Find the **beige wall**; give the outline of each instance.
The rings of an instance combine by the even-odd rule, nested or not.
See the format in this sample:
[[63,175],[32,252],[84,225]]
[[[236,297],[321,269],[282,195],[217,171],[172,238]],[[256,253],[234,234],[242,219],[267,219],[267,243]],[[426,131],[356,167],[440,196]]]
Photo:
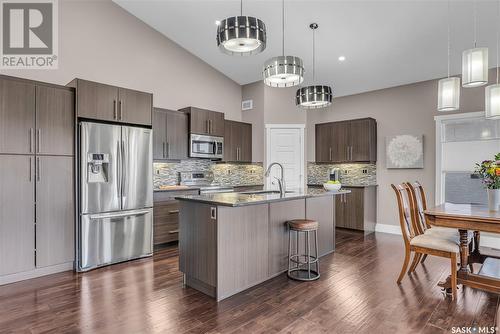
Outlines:
[[188,106],[195,106],[225,112],[228,119],[241,120],[241,86],[128,13],[109,0],[95,1],[78,1],[60,0],[59,5],[59,70],[17,70],[1,71],[5,74],[65,85],[76,77],[154,93],[154,106],[176,109]]
[[[242,86],[242,96],[243,100],[252,99],[254,104],[253,109],[242,113],[242,120],[253,124],[253,160],[260,162],[265,161],[265,124],[306,124],[307,113],[295,106],[295,99],[296,87],[286,88],[271,88],[265,85],[262,81]],[[307,149],[304,155],[307,156]]]
[[[376,118],[378,125],[378,152],[377,157],[378,208],[377,219],[378,223],[395,225],[399,224],[397,214],[395,196],[389,184],[418,180],[423,183],[427,194],[429,203],[434,205],[435,175],[435,123],[433,117],[439,114],[436,110],[437,98],[437,80],[428,81],[355,95],[335,99],[331,107],[326,110],[309,111],[307,115],[308,131],[307,145],[309,150],[308,161],[314,161],[314,124],[324,122],[369,117]],[[385,137],[397,134],[424,134],[424,169],[405,170],[387,169],[385,158]],[[461,89],[461,108],[459,112],[471,112],[484,110],[484,88]],[[494,71],[490,71],[490,81],[494,80]]]

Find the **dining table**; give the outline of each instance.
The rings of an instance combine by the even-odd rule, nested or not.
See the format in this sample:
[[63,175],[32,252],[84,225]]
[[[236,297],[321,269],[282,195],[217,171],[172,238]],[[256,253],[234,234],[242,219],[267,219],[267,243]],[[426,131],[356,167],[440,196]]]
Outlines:
[[[484,232],[500,234],[500,211],[492,211],[485,205],[445,203],[428,209],[424,212],[428,223],[433,226],[445,227],[457,229],[459,233],[460,264],[457,270],[457,283],[479,289],[500,294],[500,257],[491,254],[487,255],[481,253],[479,247],[480,233]],[[440,282],[439,286],[448,290],[451,289],[450,276],[444,282]],[[474,231],[475,241],[473,248],[469,247],[470,231]],[[481,263],[481,268],[475,272],[470,271],[470,264]],[[500,250],[500,240],[498,247]]]

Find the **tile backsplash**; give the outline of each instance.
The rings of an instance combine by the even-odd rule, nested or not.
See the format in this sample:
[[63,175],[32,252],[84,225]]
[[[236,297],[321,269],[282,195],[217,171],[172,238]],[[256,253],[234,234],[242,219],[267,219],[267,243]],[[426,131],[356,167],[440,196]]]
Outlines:
[[178,162],[153,163],[154,175],[153,181],[154,183],[154,189],[158,189],[163,186],[175,185],[179,183],[179,172],[184,171],[209,171],[213,172],[214,178],[214,182],[219,184],[236,186],[243,185],[260,185],[264,183],[263,176],[264,173],[262,164],[244,164],[216,163],[210,160],[196,159],[191,159]]
[[376,164],[319,164],[312,162],[308,162],[307,166],[308,184],[323,184],[329,180],[329,170],[332,168],[340,168],[340,183],[347,185],[376,185]]

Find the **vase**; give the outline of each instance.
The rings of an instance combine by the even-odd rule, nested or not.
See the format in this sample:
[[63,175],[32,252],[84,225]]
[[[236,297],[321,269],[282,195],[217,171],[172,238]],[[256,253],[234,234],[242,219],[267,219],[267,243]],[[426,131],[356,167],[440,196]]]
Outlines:
[[499,211],[500,203],[500,189],[487,189],[488,195],[488,206],[490,211]]

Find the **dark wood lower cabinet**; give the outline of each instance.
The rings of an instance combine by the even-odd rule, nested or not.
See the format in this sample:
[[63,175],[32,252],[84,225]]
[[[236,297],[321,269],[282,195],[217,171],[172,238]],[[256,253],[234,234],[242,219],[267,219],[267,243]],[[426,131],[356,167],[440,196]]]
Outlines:
[[74,164],[73,157],[59,156],[42,156],[36,158],[37,169],[36,194],[37,203],[36,208],[36,264],[37,268],[50,266],[73,261],[74,257],[74,203],[73,168]]
[[174,241],[178,241],[179,229],[179,203],[175,200],[170,201],[162,202],[154,202],[154,233],[153,235],[154,245],[157,245]]
[[175,200],[175,196],[192,195],[200,194],[198,190],[183,190],[181,191],[158,191],[154,193],[153,224],[154,231],[153,232],[153,242],[155,246],[179,240],[179,201]]
[[34,249],[35,231],[34,227],[35,213],[34,198],[35,166],[35,161],[33,156],[18,155],[0,155],[0,276],[32,270],[35,268],[35,254]]
[[376,221],[376,186],[368,186],[366,187],[343,187],[346,189],[351,191],[351,193],[338,196],[335,197],[335,207],[336,227],[346,228],[363,231],[366,233],[374,232]]

